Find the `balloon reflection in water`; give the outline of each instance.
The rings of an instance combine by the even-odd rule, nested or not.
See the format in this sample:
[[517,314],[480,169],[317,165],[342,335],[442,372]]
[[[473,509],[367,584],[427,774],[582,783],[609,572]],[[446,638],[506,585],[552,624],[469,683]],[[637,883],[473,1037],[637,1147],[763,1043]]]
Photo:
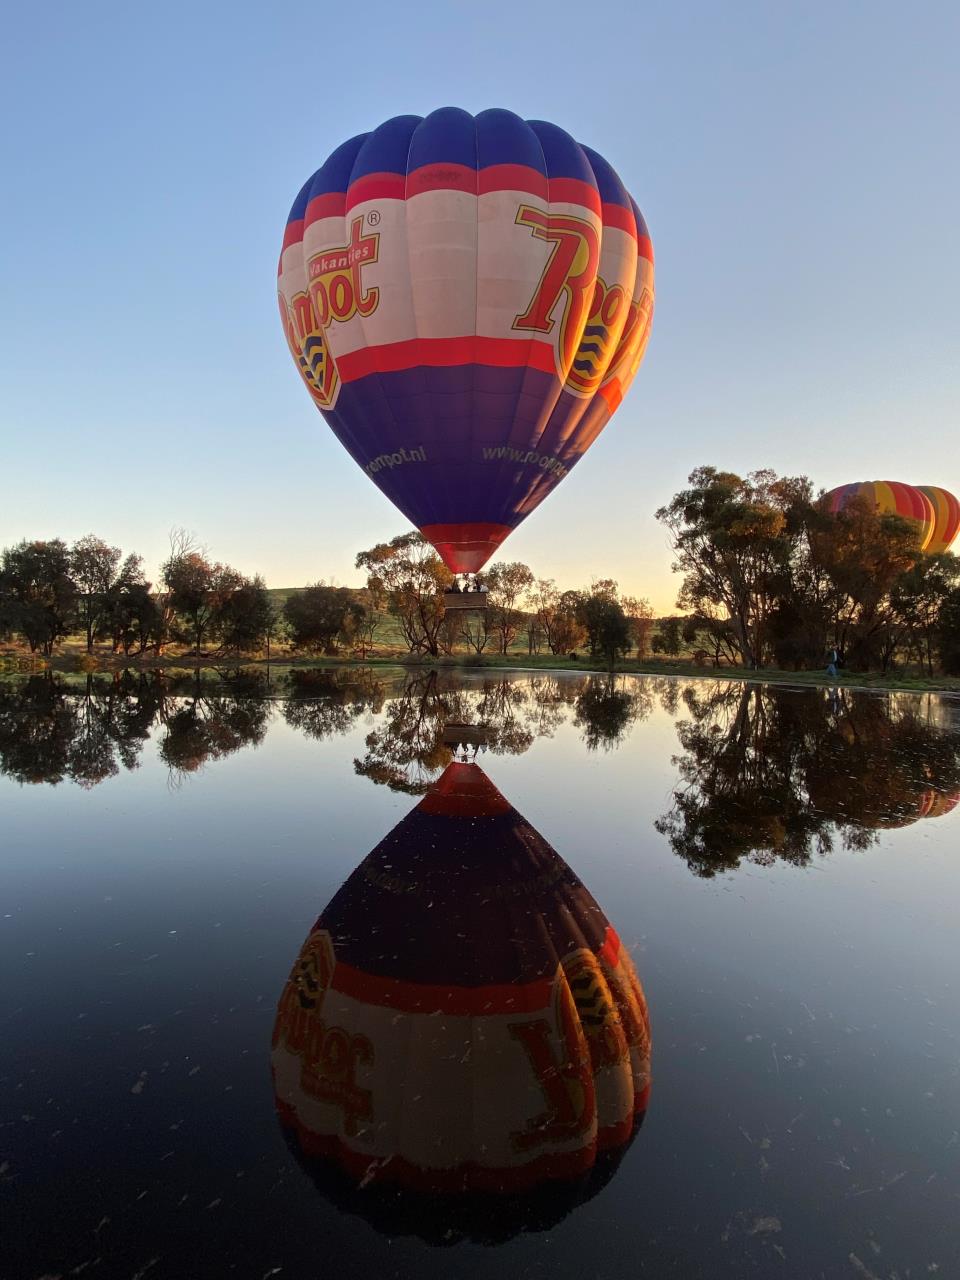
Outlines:
[[555,851],[511,806],[475,764],[452,763],[422,801],[365,859],[324,910],[303,947],[280,999],[273,1039],[273,1069],[278,1113],[312,1174],[331,1197],[382,1226],[448,1242],[458,1236],[497,1238],[553,1223],[604,1185],[643,1119],[650,1088],[650,1036],[645,998],[631,961],[594,899]]

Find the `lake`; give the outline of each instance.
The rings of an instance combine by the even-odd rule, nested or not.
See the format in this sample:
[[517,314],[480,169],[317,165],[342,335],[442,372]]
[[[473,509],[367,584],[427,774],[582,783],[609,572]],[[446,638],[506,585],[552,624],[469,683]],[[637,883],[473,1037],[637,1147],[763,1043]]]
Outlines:
[[960,700],[946,696],[557,673],[436,673],[346,668],[19,678],[0,680],[0,1277],[54,1277],[558,1277],[916,1277],[960,1275],[960,1041],[957,910],[960,893]]

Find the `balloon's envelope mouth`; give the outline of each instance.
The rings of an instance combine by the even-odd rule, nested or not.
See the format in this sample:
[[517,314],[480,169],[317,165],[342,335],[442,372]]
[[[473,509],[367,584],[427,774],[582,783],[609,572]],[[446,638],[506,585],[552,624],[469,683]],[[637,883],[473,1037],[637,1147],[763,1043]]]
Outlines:
[[422,526],[420,532],[435,548],[443,561],[453,573],[476,573],[484,566],[512,530],[508,525],[484,522],[434,524]]

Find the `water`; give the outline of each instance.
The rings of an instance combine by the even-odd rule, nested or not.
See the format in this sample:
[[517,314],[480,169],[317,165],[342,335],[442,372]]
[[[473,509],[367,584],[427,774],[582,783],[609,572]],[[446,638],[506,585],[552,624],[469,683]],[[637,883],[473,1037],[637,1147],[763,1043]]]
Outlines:
[[481,673],[460,678],[345,669],[232,675],[11,680],[0,684],[0,1276],[193,1277],[673,1276],[904,1277],[960,1275],[960,1015],[956,923],[960,854],[960,703],[947,698],[648,679]]

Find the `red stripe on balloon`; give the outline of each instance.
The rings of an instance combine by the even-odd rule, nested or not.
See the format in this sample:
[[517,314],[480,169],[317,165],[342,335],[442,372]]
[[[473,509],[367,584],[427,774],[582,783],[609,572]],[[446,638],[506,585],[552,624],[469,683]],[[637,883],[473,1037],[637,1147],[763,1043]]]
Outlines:
[[528,367],[556,375],[553,349],[548,343],[526,339],[500,339],[471,336],[448,338],[420,338],[365,348],[337,357],[336,363],[341,382],[348,383],[374,373],[397,372],[421,366],[440,367],[479,364],[495,367]]
[[601,216],[602,208],[598,190],[589,183],[574,179],[562,178],[545,179],[543,174],[533,168],[517,165],[497,165],[478,171],[467,166],[450,163],[437,163],[423,166],[409,173],[406,180],[406,198],[436,190],[457,190],[471,194],[485,194],[495,191],[516,190],[539,197],[552,203],[566,203],[577,204]]
[[304,224],[304,230],[315,222],[328,217],[344,216],[345,210],[346,195],[342,192],[333,192],[316,197],[309,202],[305,211]]
[[578,204],[595,212],[598,216],[602,214],[602,205],[598,190],[590,184],[576,179],[558,178],[551,178],[549,182],[549,195],[551,204],[558,203],[567,203]]
[[365,972],[337,960],[330,983],[330,989],[368,1005],[377,1005],[408,1013],[420,1012],[467,1016],[540,1012],[550,1007],[555,976],[523,984],[514,983],[494,984],[475,987],[458,987],[447,984],[415,983]]
[[476,169],[460,164],[439,162],[425,165],[408,173],[406,180],[406,197],[410,198],[433,190],[456,190],[476,195],[478,183],[478,174]]
[[289,246],[302,241],[304,227],[304,223],[302,219],[297,219],[287,224],[284,235],[281,251],[281,261],[277,271],[279,275],[282,268],[282,257],[283,253]]
[[615,968],[618,963],[622,944],[614,928],[608,924],[603,943],[598,954],[604,959],[611,968]]
[[612,227],[625,231],[636,240],[637,236],[636,220],[631,209],[611,202],[603,202],[602,207],[602,216],[604,228]]
[[404,200],[406,192],[405,176],[400,174],[382,172],[368,174],[352,183],[348,189],[346,196],[346,210],[348,211],[358,204],[375,199],[391,199]]
[[506,190],[522,192],[540,198],[545,201],[548,199],[548,181],[545,175],[532,167],[512,164],[500,164],[487,167],[479,171],[478,193],[482,195]]

